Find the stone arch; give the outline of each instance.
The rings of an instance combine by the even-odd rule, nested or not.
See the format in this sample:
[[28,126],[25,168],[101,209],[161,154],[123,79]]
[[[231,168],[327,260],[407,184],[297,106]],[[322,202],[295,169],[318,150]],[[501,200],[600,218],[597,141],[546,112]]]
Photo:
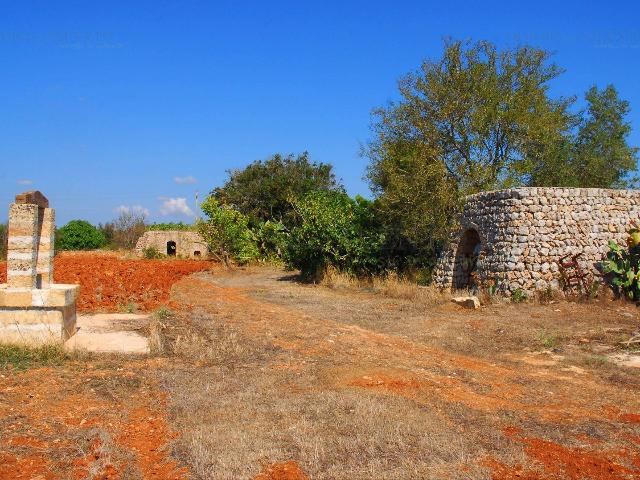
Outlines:
[[456,289],[472,289],[478,287],[477,270],[478,259],[480,255],[483,245],[480,234],[476,228],[472,227],[464,229],[456,248],[453,272],[453,287]]
[[171,240],[167,242],[166,246],[167,252],[166,252],[168,256],[175,256],[177,252],[177,246],[175,241]]

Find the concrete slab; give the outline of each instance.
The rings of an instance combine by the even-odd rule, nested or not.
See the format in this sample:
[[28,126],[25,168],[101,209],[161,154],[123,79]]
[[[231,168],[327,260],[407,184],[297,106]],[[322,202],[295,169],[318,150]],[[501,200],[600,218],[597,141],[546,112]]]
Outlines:
[[65,344],[65,348],[86,350],[90,352],[140,354],[149,354],[149,346],[147,337],[141,334],[137,330],[147,325],[149,321],[149,315],[125,314],[96,314],[94,315],[82,315],[77,317],[77,332]]

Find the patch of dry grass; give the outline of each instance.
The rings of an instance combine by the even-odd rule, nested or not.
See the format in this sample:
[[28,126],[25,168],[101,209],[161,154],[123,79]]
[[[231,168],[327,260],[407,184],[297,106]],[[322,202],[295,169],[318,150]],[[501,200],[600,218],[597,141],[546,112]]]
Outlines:
[[320,282],[323,286],[333,289],[345,289],[370,291],[389,298],[409,300],[425,305],[435,305],[445,303],[451,299],[451,294],[433,285],[422,286],[410,278],[401,276],[394,272],[384,275],[362,278],[358,278],[330,267],[325,272]]
[[312,479],[328,479],[485,478],[485,470],[470,460],[486,453],[481,443],[450,428],[442,428],[442,418],[436,407],[418,406],[409,400],[352,387],[340,388],[331,387],[323,366],[312,359],[303,360],[263,340],[250,336],[213,314],[196,312],[187,316],[177,316],[167,320],[162,333],[167,355],[171,355],[174,368],[159,372],[162,383],[169,392],[170,413],[174,429],[182,433],[174,446],[174,455],[189,466],[194,477],[204,479],[227,479],[250,478],[268,464],[294,459]]

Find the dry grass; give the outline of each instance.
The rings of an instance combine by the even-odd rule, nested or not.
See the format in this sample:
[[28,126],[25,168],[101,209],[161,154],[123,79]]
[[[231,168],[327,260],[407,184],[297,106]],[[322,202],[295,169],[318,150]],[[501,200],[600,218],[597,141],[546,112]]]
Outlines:
[[333,289],[346,289],[370,291],[389,298],[409,300],[425,305],[435,305],[445,303],[451,299],[451,294],[433,285],[425,286],[418,285],[416,281],[393,272],[383,276],[376,276],[364,278],[358,278],[348,274],[339,271],[334,268],[329,268],[325,272],[320,282],[321,285]]
[[[172,454],[189,467],[194,478],[209,479],[250,478],[271,463],[293,460],[313,479],[426,478],[483,479],[491,476],[481,461],[489,456],[508,465],[521,465],[530,471],[539,468],[519,445],[503,433],[504,426],[521,426],[528,434],[572,445],[577,431],[591,431],[592,425],[549,423],[510,406],[488,411],[471,408],[462,401],[450,401],[427,381],[414,388],[410,380],[437,378],[466,386],[471,396],[490,394],[495,386],[480,366],[523,370],[544,369],[545,376],[515,375],[514,391],[524,391],[521,402],[537,404],[540,392],[571,395],[563,382],[556,382],[553,375],[568,376],[561,368],[579,366],[608,388],[607,403],[620,404],[620,392],[640,388],[635,372],[625,373],[586,347],[629,335],[637,321],[612,306],[594,315],[590,306],[582,304],[540,305],[534,303],[494,305],[475,311],[460,309],[448,302],[449,296],[395,276],[362,280],[330,272],[319,286],[300,283],[275,271],[259,270],[227,272],[214,280],[229,289],[232,298],[224,298],[224,290],[192,291],[210,302],[162,320],[156,330],[171,367],[156,371],[168,395],[172,428],[180,433]],[[407,352],[394,345],[399,337],[446,353],[467,355],[476,369],[427,353]],[[362,386],[350,379],[389,371],[388,387]],[[618,435],[619,426],[602,417],[594,428],[603,437]],[[521,358],[558,362],[539,367],[520,362]],[[603,317],[609,322],[601,329]]]
[[[485,469],[470,460],[489,453],[487,442],[475,434],[442,427],[443,420],[435,407],[417,406],[409,400],[365,390],[333,388],[328,385],[324,366],[303,362],[271,344],[246,335],[229,324],[222,326],[216,316],[198,312],[187,321],[174,329],[177,336],[171,338],[172,326],[165,329],[165,340],[176,361],[174,370],[163,373],[162,382],[170,393],[170,410],[174,427],[182,433],[174,448],[174,455],[189,466],[194,477],[202,479],[227,479],[250,478],[268,464],[294,458],[312,479],[371,479],[443,478],[462,479],[485,478]],[[502,442],[499,433],[485,433],[492,442]],[[503,446],[516,461],[525,461],[517,452]]]

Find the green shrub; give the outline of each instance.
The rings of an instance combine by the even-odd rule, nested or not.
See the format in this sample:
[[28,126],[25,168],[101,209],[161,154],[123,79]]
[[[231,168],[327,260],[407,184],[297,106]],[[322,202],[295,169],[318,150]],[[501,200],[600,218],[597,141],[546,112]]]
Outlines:
[[380,251],[385,238],[374,226],[374,217],[371,203],[361,198],[353,199],[341,192],[327,191],[315,191],[294,202],[298,223],[292,230],[287,243],[285,261],[288,267],[300,270],[303,276],[310,277],[330,267],[355,275],[369,274],[380,268]]
[[262,222],[254,230],[254,232],[261,259],[271,261],[277,261],[282,259],[285,251],[288,239],[288,233],[286,227],[282,223],[277,221],[267,220],[266,222]]
[[9,369],[22,370],[37,366],[46,366],[59,365],[73,357],[73,355],[65,350],[61,344],[47,344],[39,346],[29,346],[4,343],[0,343],[0,370]]
[[620,246],[614,241],[609,241],[609,251],[607,254],[607,261],[602,264],[604,273],[609,275],[609,281],[616,294],[633,301],[640,301],[640,230],[635,227],[629,230],[629,237],[627,241],[627,248]]
[[208,245],[209,253],[227,265],[232,261],[239,264],[243,264],[258,258],[260,253],[256,243],[255,235],[249,227],[249,221],[247,216],[236,210],[217,201],[213,196],[209,196],[202,204],[202,210],[207,219],[199,220],[197,224],[198,231]]
[[142,251],[145,259],[158,259],[166,257],[154,247],[150,247],[144,248]]
[[99,230],[88,222],[83,220],[72,220],[64,226],[56,231],[56,249],[61,250],[88,250],[101,248],[106,245],[106,240],[104,234]]
[[146,226],[146,231],[195,231],[197,228],[197,226],[193,224],[186,224],[182,222],[169,222],[165,223],[154,223]]
[[528,297],[526,293],[523,289],[519,288],[518,288],[512,292],[511,297],[511,301],[514,303],[520,303],[525,301],[529,298]]

